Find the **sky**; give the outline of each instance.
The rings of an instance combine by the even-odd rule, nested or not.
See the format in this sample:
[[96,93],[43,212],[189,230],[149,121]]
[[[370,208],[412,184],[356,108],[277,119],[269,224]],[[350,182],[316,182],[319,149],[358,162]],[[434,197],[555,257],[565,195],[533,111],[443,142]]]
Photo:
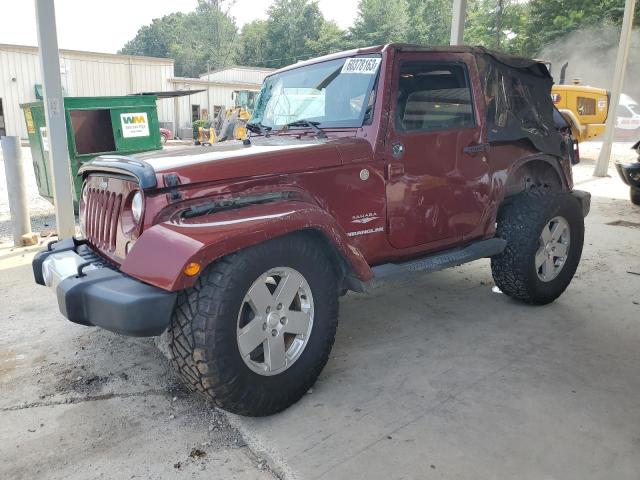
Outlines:
[[[59,48],[114,53],[133,37],[141,26],[148,24],[154,19],[178,11],[187,12],[194,9],[198,0],[55,0]],[[37,39],[34,0],[0,0],[2,7],[0,17],[0,43],[28,45],[37,45]],[[335,21],[343,28],[350,26],[356,16],[358,0],[319,0],[320,9],[326,18]],[[236,0],[231,9],[231,15],[235,17],[239,26],[256,19],[266,19],[266,11],[273,0]]]

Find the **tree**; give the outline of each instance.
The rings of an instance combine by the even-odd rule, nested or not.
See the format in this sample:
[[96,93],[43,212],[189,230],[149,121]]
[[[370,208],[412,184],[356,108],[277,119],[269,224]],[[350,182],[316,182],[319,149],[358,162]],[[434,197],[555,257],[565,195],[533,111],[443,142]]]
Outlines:
[[[620,25],[623,19],[625,0],[529,0],[530,19],[527,24],[529,38],[528,51],[535,51],[569,33],[583,28],[594,27],[605,27],[611,25]],[[640,8],[636,8],[634,20],[636,25],[640,24]]]
[[348,48],[348,44],[347,33],[343,30],[333,21],[324,21],[317,39],[310,39],[307,44],[311,56],[320,56],[341,51]]
[[409,26],[406,39],[410,42],[425,45],[445,45],[449,44],[452,9],[452,4],[451,0],[408,0],[408,13],[411,20]]
[[409,6],[407,0],[360,0],[358,8],[358,14],[350,33],[353,44],[359,47],[394,42],[404,42],[408,41],[409,19]]
[[316,0],[276,0],[268,10],[269,17],[267,21],[266,33],[268,44],[265,53],[264,63],[271,67],[279,67],[294,63],[299,60],[306,59],[313,56],[310,47],[310,42],[317,42],[320,37],[325,20],[320,11]]
[[235,22],[223,8],[226,4],[219,0],[199,0],[195,11],[187,14],[175,13],[153,20],[152,24],[141,28],[134,39],[128,42],[119,52],[123,54],[157,56],[173,58],[175,62],[175,73],[179,76],[190,76],[195,77],[207,71],[207,61],[212,68],[220,68],[231,64],[235,61],[237,32]]
[[527,23],[529,18],[528,5],[518,0],[474,0],[469,2],[465,30],[465,42],[469,44],[480,45],[490,48],[504,51],[515,54],[523,54],[528,38],[528,28]]
[[266,59],[265,54],[268,49],[267,26],[267,21],[261,20],[255,20],[255,21],[245,24],[241,31],[239,45],[240,43],[237,60],[237,64],[244,65],[263,67],[267,66],[265,61]]

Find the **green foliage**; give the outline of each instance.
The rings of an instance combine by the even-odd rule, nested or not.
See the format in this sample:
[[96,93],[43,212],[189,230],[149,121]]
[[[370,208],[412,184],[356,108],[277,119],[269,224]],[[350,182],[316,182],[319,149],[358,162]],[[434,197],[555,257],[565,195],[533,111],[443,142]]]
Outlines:
[[153,20],[152,24],[141,28],[134,39],[128,42],[118,53],[173,58],[175,62],[175,72],[177,76],[196,76],[207,71],[207,60],[212,70],[233,64],[235,57],[237,31],[235,23],[225,10],[223,11],[224,3],[219,0],[199,0],[196,10],[187,14],[175,13]]
[[277,67],[290,64],[302,59],[306,59],[310,57],[309,43],[317,40],[320,36],[324,19],[315,0],[277,0],[269,7],[266,34],[268,44],[265,52],[266,60],[266,66]]
[[406,42],[408,38],[409,26],[409,6],[407,0],[360,0],[357,17],[350,32],[352,42],[358,46],[365,46],[395,42]]
[[[245,25],[238,36],[235,23],[226,10],[233,0],[199,0],[195,11],[187,14],[176,13],[165,16],[140,29],[135,37],[122,48],[121,53],[175,58],[176,76],[196,76],[205,72],[208,60],[212,69],[235,64],[277,68],[310,58],[347,49],[394,42],[408,42],[426,45],[449,44],[452,0],[360,0],[354,25],[346,31],[324,18],[316,0],[275,0],[268,10],[268,19],[254,21]],[[544,46],[560,41],[576,30],[621,25],[625,0],[468,0],[467,17],[465,27],[465,42],[528,56],[538,55]],[[636,24],[640,23],[640,5],[636,10]]]
[[312,39],[307,42],[308,52],[313,57],[324,55],[341,51],[349,48],[347,33],[343,30],[333,21],[324,21],[317,39]]
[[410,21],[407,36],[408,42],[426,45],[449,45],[452,9],[452,4],[451,0],[408,0],[408,9]]
[[[536,51],[551,42],[573,31],[594,26],[620,25],[623,19],[625,0],[530,0],[529,5],[530,17],[527,23],[527,33],[529,38],[528,51]],[[634,18],[636,26],[640,24],[640,9],[637,5]]]
[[517,0],[473,0],[468,3],[467,17],[465,25],[465,43],[483,46],[515,54],[522,54],[527,41],[527,28],[529,16],[527,3]]
[[245,24],[240,35],[240,42],[237,63],[241,65],[248,65],[262,67],[267,67],[265,53],[268,49],[267,26],[267,22],[262,20],[255,20],[255,21]]

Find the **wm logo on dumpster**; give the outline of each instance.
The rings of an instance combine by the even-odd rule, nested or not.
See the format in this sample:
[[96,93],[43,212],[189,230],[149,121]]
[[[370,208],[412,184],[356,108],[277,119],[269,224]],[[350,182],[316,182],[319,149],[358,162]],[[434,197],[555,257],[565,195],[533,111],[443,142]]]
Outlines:
[[139,123],[137,124],[146,123],[146,117],[144,116],[126,116],[122,119],[124,124],[132,124]]
[[120,115],[122,138],[140,137],[146,137],[150,135],[148,121],[147,112],[133,113],[123,113]]

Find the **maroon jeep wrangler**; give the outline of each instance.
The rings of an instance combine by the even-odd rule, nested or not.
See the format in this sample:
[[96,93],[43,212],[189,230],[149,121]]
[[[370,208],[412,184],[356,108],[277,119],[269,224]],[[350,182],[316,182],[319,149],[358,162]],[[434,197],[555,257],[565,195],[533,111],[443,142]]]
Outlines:
[[223,408],[243,415],[268,415],[294,404],[314,383],[329,357],[337,326],[339,296],[350,290],[363,292],[372,278],[418,271],[434,271],[489,256],[496,285],[507,295],[530,304],[548,304],[566,290],[580,261],[590,194],[573,190],[571,164],[579,159],[567,125],[556,123],[550,93],[552,79],[543,63],[491,52],[479,47],[425,47],[406,45],[386,45],[345,52],[293,65],[271,74],[264,82],[250,126],[251,137],[241,142],[136,155],[99,157],[80,168],[84,180],[80,218],[83,237],[52,243],[32,261],[36,282],[55,289],[62,314],[75,323],[100,327],[129,336],[162,336],[168,343],[171,360],[186,383]]

